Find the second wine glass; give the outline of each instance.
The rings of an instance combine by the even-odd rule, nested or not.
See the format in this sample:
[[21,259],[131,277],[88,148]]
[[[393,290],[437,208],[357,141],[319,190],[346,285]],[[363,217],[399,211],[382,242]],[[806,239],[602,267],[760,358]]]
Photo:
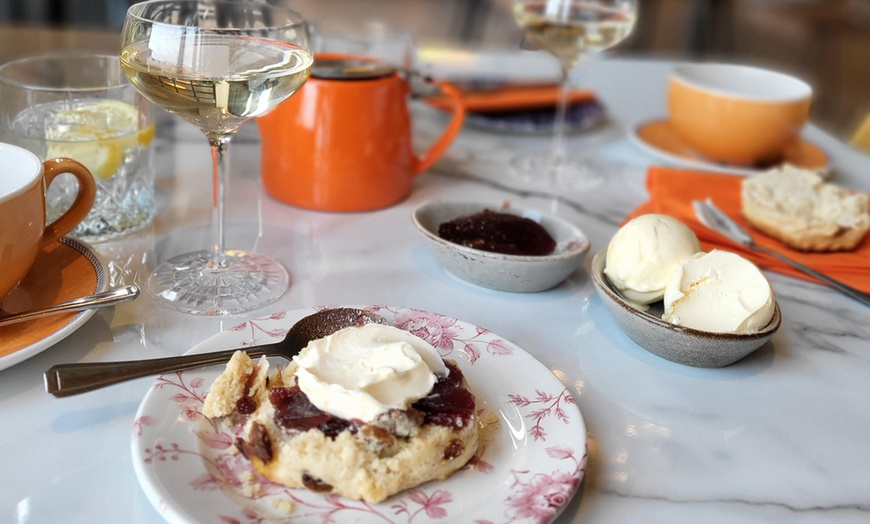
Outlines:
[[299,14],[288,9],[257,2],[190,0],[154,0],[133,5],[128,10],[122,31],[121,65],[132,84],[153,103],[195,124],[204,132],[212,149],[213,167],[212,244],[208,250],[180,255],[159,264],[149,279],[148,290],[153,299],[166,308],[193,314],[226,315],[259,308],[280,298],[288,288],[288,273],[277,261],[258,253],[224,249],[225,181],[228,175],[227,155],[231,138],[243,124],[270,111],[294,93],[308,79],[313,61],[309,46],[307,24]]
[[544,178],[554,185],[573,188],[595,185],[602,180],[602,173],[583,157],[566,151],[564,139],[570,87],[570,74],[585,52],[604,50],[617,44],[628,36],[634,28],[637,11],[637,0],[515,0],[513,10],[515,19],[529,41],[540,49],[547,51],[558,59],[561,70],[561,87],[554,120],[554,137],[551,152],[543,154],[516,158],[513,168],[519,177],[528,180],[540,180]]

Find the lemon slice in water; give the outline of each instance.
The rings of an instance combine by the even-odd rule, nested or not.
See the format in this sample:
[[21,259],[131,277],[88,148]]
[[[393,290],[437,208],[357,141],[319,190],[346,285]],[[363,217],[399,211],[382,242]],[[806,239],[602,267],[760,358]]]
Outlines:
[[51,114],[45,118],[45,132],[48,158],[67,157],[74,159],[85,165],[94,175],[102,179],[109,179],[117,172],[123,161],[124,148],[146,146],[153,140],[154,131],[152,125],[140,132],[138,128],[138,110],[132,105],[124,102],[112,100],[92,100],[79,102]]

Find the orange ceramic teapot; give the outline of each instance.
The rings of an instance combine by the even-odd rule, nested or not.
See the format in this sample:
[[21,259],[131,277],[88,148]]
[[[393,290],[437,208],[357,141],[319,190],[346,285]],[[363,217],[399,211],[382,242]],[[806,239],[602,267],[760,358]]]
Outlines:
[[299,91],[268,114],[258,119],[262,145],[261,175],[266,192],[280,201],[303,208],[327,211],[361,211],[382,208],[400,201],[409,194],[414,179],[434,163],[447,149],[460,130],[465,117],[458,91],[446,84],[439,83],[440,88],[456,101],[452,117],[442,135],[422,155],[416,156],[412,148],[411,122],[407,102],[411,89],[409,83],[393,68],[362,57],[330,54],[316,56],[311,76]]

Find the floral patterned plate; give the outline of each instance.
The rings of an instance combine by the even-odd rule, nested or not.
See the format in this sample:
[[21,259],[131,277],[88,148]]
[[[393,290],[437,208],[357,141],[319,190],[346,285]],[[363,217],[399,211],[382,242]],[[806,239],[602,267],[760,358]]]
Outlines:
[[[132,454],[137,477],[149,499],[164,518],[173,523],[203,522],[248,523],[288,519],[298,522],[321,523],[347,521],[371,523],[407,523],[443,519],[449,522],[489,523],[550,522],[563,510],[580,484],[586,465],[586,433],[584,420],[570,393],[548,369],[517,346],[487,330],[442,315],[411,309],[382,306],[366,307],[384,316],[391,324],[420,336],[435,346],[443,357],[455,359],[477,397],[481,423],[481,448],[469,464],[446,480],[430,482],[374,504],[284,487],[258,477],[232,445],[239,427],[228,428],[205,419],[201,414],[203,400],[211,383],[223,369],[217,367],[159,376],[141,404],[133,427]],[[262,344],[280,340],[296,321],[315,310],[309,309],[276,314],[247,322],[214,336],[193,349],[191,353]]]

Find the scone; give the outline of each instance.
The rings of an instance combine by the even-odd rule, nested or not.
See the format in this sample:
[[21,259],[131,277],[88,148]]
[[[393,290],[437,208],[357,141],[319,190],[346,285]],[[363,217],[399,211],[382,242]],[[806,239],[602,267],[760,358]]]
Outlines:
[[[465,465],[478,449],[478,429],[474,399],[459,368],[453,362],[441,360],[434,348],[411,334],[394,328],[372,324],[346,329],[309,345],[288,367],[267,377],[268,362],[264,359],[255,364],[244,352],[237,352],[206,397],[203,414],[210,418],[248,416],[243,435],[235,444],[259,474],[279,484],[376,503],[396,493],[434,479],[446,478]],[[423,374],[432,374],[429,385]],[[367,349],[347,349],[348,345]],[[336,414],[321,409],[324,405]]]
[[797,250],[822,252],[854,250],[870,229],[870,215],[868,211],[868,195],[849,192],[833,184],[825,183],[820,175],[812,171],[787,166],[745,178],[742,183],[742,214],[752,226]]

